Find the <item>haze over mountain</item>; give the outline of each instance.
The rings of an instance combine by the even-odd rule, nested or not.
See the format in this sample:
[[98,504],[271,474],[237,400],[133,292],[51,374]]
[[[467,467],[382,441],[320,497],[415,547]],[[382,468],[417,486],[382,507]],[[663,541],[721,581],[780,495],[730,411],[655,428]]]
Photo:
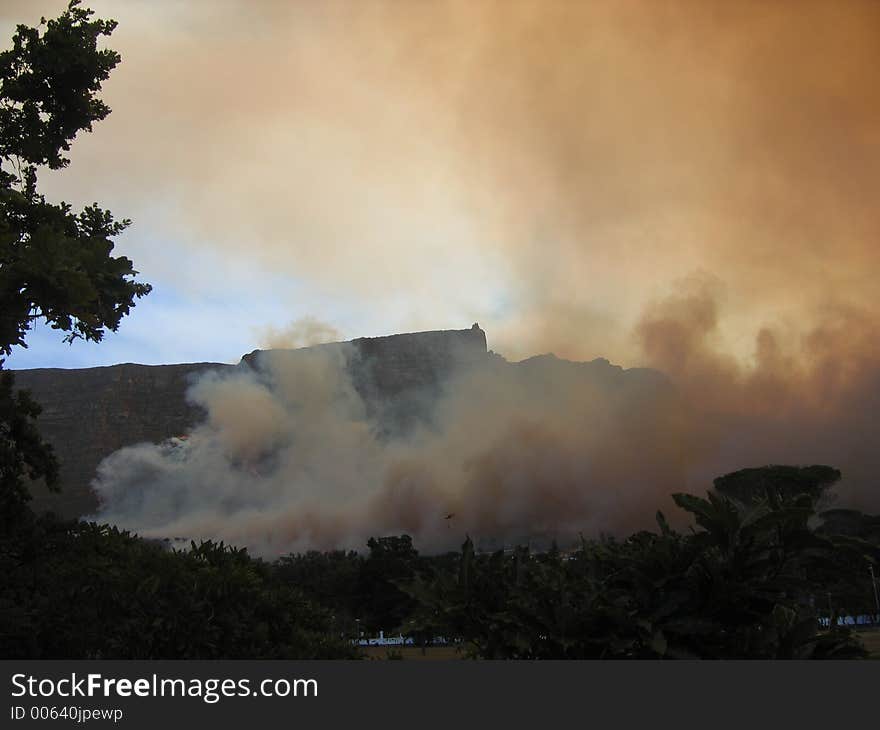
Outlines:
[[[111,42],[124,60],[105,87],[111,116],[75,143],[70,171],[44,177],[48,194],[78,204],[99,200],[136,223],[118,244],[156,290],[116,337],[98,347],[65,348],[51,332],[36,332],[31,349],[14,354],[9,367],[211,360],[229,363],[259,344],[267,327],[281,330],[292,320],[317,316],[346,338],[481,323],[493,334],[493,348],[514,360],[549,351],[576,361],[604,357],[627,366],[670,367],[634,333],[647,313],[699,275],[716,310],[712,328],[700,338],[746,372],[760,366],[758,336],[769,330],[781,355],[810,369],[825,367],[805,342],[846,330],[847,358],[868,355],[859,345],[880,309],[872,272],[878,268],[880,221],[871,195],[880,161],[880,92],[873,80],[880,53],[879,4],[867,1],[776,3],[719,0],[572,2],[561,0],[279,3],[268,0],[157,4],[128,0],[94,0],[96,12],[120,20]],[[53,16],[64,0],[11,0],[0,7],[0,25]]]
[[[46,194],[78,205],[97,200],[136,222],[119,245],[156,289],[101,346],[61,345],[54,331],[37,329],[7,363],[10,368],[199,360],[233,363],[256,346],[289,338],[292,344],[481,322],[492,335],[492,348],[514,362],[545,351],[578,362],[604,357],[625,367],[650,367],[666,374],[678,392],[685,487],[698,490],[723,471],[763,463],[828,463],[844,470],[840,499],[877,511],[880,443],[875,424],[880,398],[879,212],[872,195],[880,166],[880,4],[866,0],[779,2],[710,0],[593,2],[461,0],[415,3],[381,0],[310,3],[244,2],[155,4],[128,0],[94,1],[97,12],[120,20],[111,42],[125,59],[105,87],[112,113],[94,134],[76,139],[70,171],[44,176]],[[56,14],[63,0],[13,0],[0,6],[0,25]]]
[[[686,486],[708,487],[711,476],[751,463],[827,461],[841,465],[850,476],[841,493],[845,504],[859,504],[873,483],[857,481],[877,457],[848,445],[834,422],[803,411],[807,420],[794,424],[780,417],[754,421],[718,399],[701,404],[688,399],[695,390],[677,388],[665,374],[649,369],[623,369],[603,359],[580,363],[543,355],[512,363],[487,349],[486,334],[476,325],[470,329],[397,335],[295,349],[251,352],[236,366],[205,363],[164,366],[123,365],[97,369],[18,371],[20,385],[31,388],[46,407],[41,426],[61,455],[66,495],[40,498],[37,505],[120,525],[146,536],[222,539],[268,556],[301,549],[362,548],[370,535],[411,533],[427,551],[452,547],[468,533],[490,546],[528,539],[569,541],[579,534],[623,533],[652,525],[656,508]],[[812,432],[821,442],[804,439]]]

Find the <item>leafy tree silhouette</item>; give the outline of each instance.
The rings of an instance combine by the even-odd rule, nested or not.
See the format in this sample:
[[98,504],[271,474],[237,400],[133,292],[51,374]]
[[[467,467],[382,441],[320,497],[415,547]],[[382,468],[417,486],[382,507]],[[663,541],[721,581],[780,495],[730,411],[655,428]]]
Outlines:
[[[110,110],[98,96],[102,85],[121,58],[115,51],[97,48],[99,39],[114,32],[116,21],[92,19],[93,11],[80,7],[79,0],[73,0],[57,19],[41,20],[39,27],[18,26],[10,49],[0,53],[0,369],[14,346],[26,347],[26,336],[36,320],[44,319],[52,328],[66,333],[65,342],[77,339],[100,341],[108,329],[114,332],[137,299],[151,292],[148,284],[135,281],[136,273],[129,258],[113,256],[114,240],[131,222],[127,220],[116,221],[111,213],[94,204],[77,213],[66,203],[49,203],[37,188],[38,171],[42,166],[56,171],[70,164],[65,155],[75,137],[109,115]],[[51,489],[57,488],[57,463],[50,447],[39,438],[33,423],[40,410],[27,395],[14,395],[12,375],[4,372],[0,387],[0,499],[4,511],[3,528],[20,519],[29,496],[23,478],[44,478]]]

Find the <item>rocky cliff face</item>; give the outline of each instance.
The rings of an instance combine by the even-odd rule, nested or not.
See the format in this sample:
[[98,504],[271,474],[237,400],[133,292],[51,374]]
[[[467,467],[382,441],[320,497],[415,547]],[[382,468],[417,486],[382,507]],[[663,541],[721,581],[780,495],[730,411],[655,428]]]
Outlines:
[[[348,342],[327,344],[305,349],[337,350],[355,388],[365,403],[368,415],[385,434],[405,432],[418,421],[430,418],[430,405],[450,375],[464,368],[484,365],[488,357],[486,334],[476,323],[472,328],[464,330],[431,331],[372,338],[359,338]],[[242,363],[259,370],[266,351],[257,350],[242,357]],[[269,351],[277,364],[279,358],[297,358],[303,350]]]
[[16,387],[29,389],[43,409],[38,423],[44,438],[53,445],[61,463],[61,494],[51,494],[41,485],[33,485],[34,509],[51,510],[65,517],[78,517],[95,511],[97,503],[89,485],[101,460],[121,447],[145,441],[157,442],[184,432],[203,415],[185,399],[185,394],[194,377],[208,369],[234,367],[215,363],[152,366],[129,364],[83,369],[37,369],[16,371]]
[[[449,394],[464,386],[465,398],[482,399],[482,389],[505,391],[500,404],[514,403],[515,409],[543,411],[547,402],[564,412],[569,394],[578,404],[562,421],[575,433],[584,428],[585,445],[574,441],[572,449],[586,448],[587,443],[608,442],[588,460],[594,477],[612,484],[647,484],[677,479],[680,458],[676,452],[674,392],[666,378],[656,371],[620,368],[600,359],[585,363],[570,362],[547,355],[512,364],[487,350],[486,334],[476,326],[466,330],[438,331],[360,339],[297,350],[250,352],[236,365],[209,363],[151,366],[129,364],[76,370],[44,369],[17,371],[16,386],[29,389],[43,408],[39,424],[46,439],[53,444],[61,462],[62,494],[51,495],[40,485],[34,485],[34,507],[72,518],[95,513],[99,505],[90,485],[102,460],[123,447],[146,442],[157,443],[188,432],[206,415],[186,399],[189,387],[206,371],[254,370],[258,378],[270,381],[278,358],[310,358],[321,348],[335,355],[326,362],[344,365],[379,436],[407,435],[415,424],[437,417],[438,397],[453,374],[460,374],[463,368],[479,368],[478,377],[456,381]],[[571,422],[582,411],[583,422]]]
[[[29,389],[44,409],[38,423],[46,439],[54,446],[61,463],[62,494],[51,495],[40,485],[33,486],[35,509],[49,509],[68,518],[93,513],[98,505],[90,485],[100,461],[121,447],[143,442],[158,442],[187,432],[203,415],[198,408],[187,402],[186,391],[201,372],[244,367],[259,369],[261,350],[246,354],[239,365],[205,363],[153,366],[130,364],[81,369],[39,369],[16,371],[16,387]],[[467,330],[435,331],[356,340],[320,346],[343,348],[353,383],[382,429],[399,430],[423,415],[425,396],[437,391],[456,366],[478,364],[487,358],[486,334],[477,325]],[[272,354],[296,358],[298,350]]]

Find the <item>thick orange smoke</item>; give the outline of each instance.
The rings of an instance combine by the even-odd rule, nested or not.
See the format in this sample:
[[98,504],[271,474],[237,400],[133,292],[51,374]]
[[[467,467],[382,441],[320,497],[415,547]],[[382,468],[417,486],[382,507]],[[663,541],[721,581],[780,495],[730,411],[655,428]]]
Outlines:
[[[162,210],[151,233],[208,246],[302,278],[344,311],[358,312],[356,335],[439,327],[479,320],[491,334],[494,349],[513,359],[550,351],[576,360],[604,356],[627,366],[654,366],[669,375],[684,404],[669,411],[687,485],[699,489],[721,471],[771,462],[825,462],[844,470],[842,496],[857,506],[880,509],[876,483],[880,313],[880,212],[874,198],[880,164],[880,2],[862,1],[608,0],[604,2],[465,0],[292,3],[252,2],[175,6],[172,22],[152,4],[95,1],[96,8],[122,22],[114,41],[125,60],[106,90],[114,115],[74,151],[79,177],[58,178],[58,189],[128,212]],[[512,535],[525,515],[539,514],[542,529],[552,530],[557,514],[576,514],[598,530],[635,524],[644,500],[661,507],[667,476],[650,488],[626,470],[641,457],[617,425],[606,432],[586,415],[605,407],[575,397],[536,424],[492,414],[473,426],[466,408],[455,410],[463,440],[485,428],[494,440],[473,454],[466,443],[440,449],[441,439],[397,458],[358,442],[360,481],[373,480],[361,512],[327,510],[323,503],[298,510],[289,536],[322,524],[322,534],[359,534],[371,514],[427,515],[426,495],[450,495],[438,500]],[[463,471],[454,480],[444,474],[450,452]],[[559,384],[533,390],[555,403]],[[428,532],[429,528],[401,515],[400,526]],[[253,518],[274,524],[279,515],[260,513]],[[504,415],[507,401],[501,397],[491,405]],[[607,494],[633,496],[604,504]],[[659,436],[655,448],[674,450]]]
[[875,420],[880,404],[880,323],[872,311],[832,304],[808,322],[762,328],[754,337],[752,361],[744,363],[726,352],[718,338],[724,319],[724,308],[719,302],[719,281],[701,277],[682,282],[680,292],[647,309],[636,331],[648,360],[671,376],[683,400],[686,450],[691,484],[706,484],[711,476],[748,466],[770,463],[824,463],[840,467],[845,474],[839,498],[852,507],[880,511],[880,445]]
[[[666,295],[675,281],[702,270],[724,282],[726,314],[715,335],[723,351],[748,360],[755,334],[765,326],[791,325],[800,337],[822,325],[827,310],[858,309],[873,317],[880,307],[873,276],[880,262],[880,219],[872,196],[880,163],[880,88],[873,80],[880,61],[880,4],[866,1],[660,0],[488,0],[273,2],[162,5],[93,0],[96,9],[121,21],[112,41],[125,58],[105,90],[113,113],[97,133],[77,141],[73,168],[57,179],[58,192],[78,201],[99,200],[136,218],[141,236],[241,255],[303,279],[354,316],[345,326],[351,336],[483,322],[497,350],[515,359],[546,350],[577,359],[603,356],[633,366],[645,360],[630,334],[646,304]],[[54,12],[61,3],[33,1],[1,11],[8,21]],[[174,267],[147,246],[138,267],[155,278]]]

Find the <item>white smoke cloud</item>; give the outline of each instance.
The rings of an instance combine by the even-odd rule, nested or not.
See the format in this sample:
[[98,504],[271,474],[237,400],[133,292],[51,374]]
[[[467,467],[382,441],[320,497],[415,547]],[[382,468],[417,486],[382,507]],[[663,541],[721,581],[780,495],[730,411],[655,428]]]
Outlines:
[[514,365],[488,355],[482,366],[458,369],[438,398],[425,393],[422,400],[433,404],[428,419],[391,431],[380,428],[349,376],[352,345],[335,345],[288,352],[261,352],[256,369],[244,366],[231,373],[207,373],[190,389],[189,399],[205,409],[206,418],[185,438],[158,445],[142,444],[122,449],[102,462],[94,486],[102,505],[98,519],[132,529],[144,536],[223,539],[267,555],[311,548],[361,548],[370,535],[409,532],[423,549],[441,549],[459,544],[464,533],[504,541],[539,535],[567,538],[582,530],[594,533],[649,524],[660,494],[669,492],[681,476],[674,434],[668,426],[672,391],[657,373],[620,370],[603,361],[580,365],[545,356]]
[[292,321],[285,326],[280,328],[269,326],[258,329],[261,349],[294,349],[338,341],[342,339],[341,333],[336,327],[313,316],[305,316]]

